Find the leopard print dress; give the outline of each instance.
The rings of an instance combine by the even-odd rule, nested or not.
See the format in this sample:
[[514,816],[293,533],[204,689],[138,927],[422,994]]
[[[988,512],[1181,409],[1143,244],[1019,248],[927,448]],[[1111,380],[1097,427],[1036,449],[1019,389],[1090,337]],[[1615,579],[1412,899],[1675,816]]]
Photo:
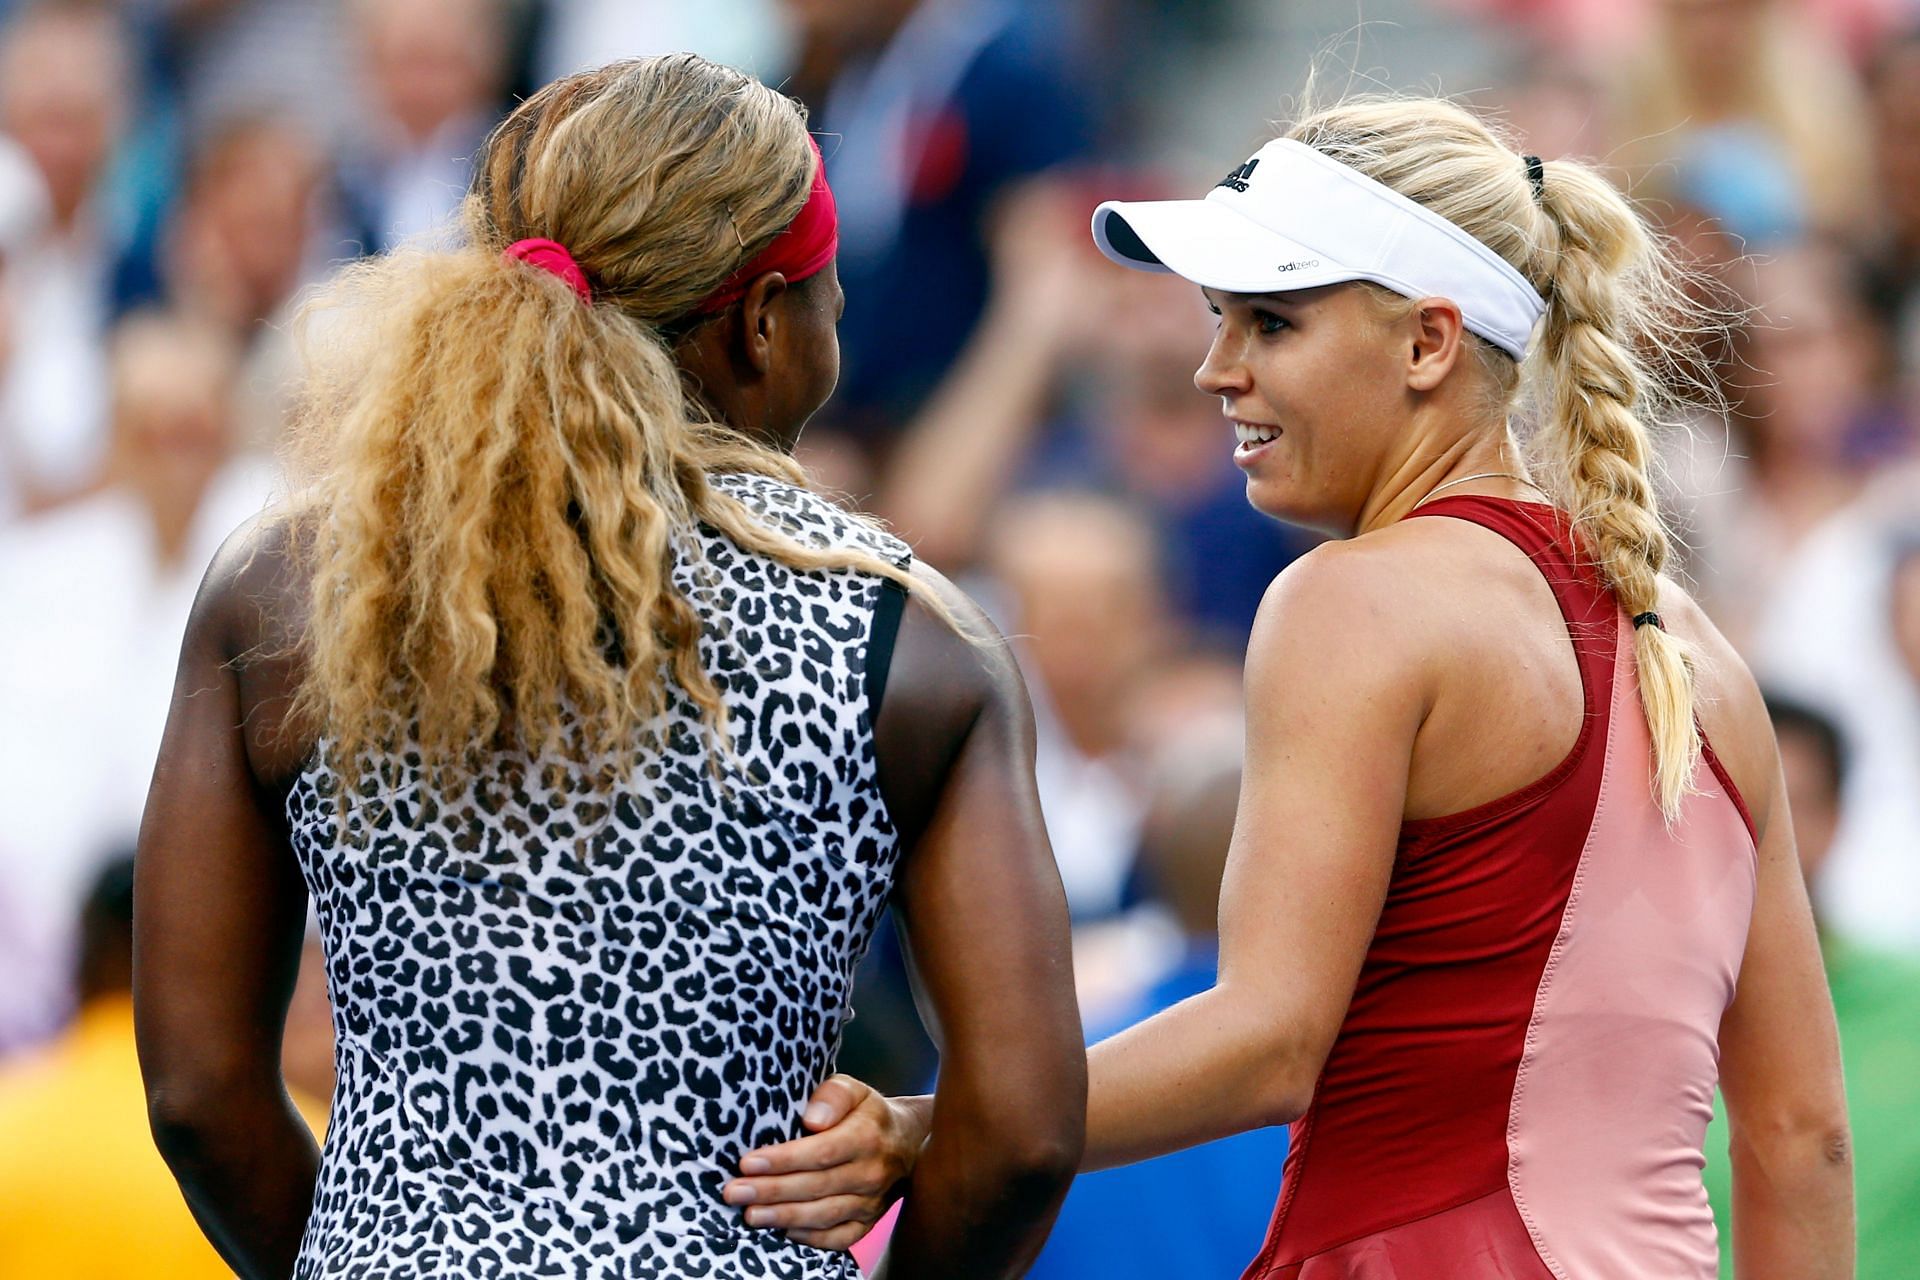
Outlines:
[[[857,571],[796,572],[705,529],[682,541],[674,578],[703,618],[702,658],[725,698],[734,750],[726,760],[708,748],[695,704],[676,690],[658,749],[613,793],[535,768],[493,770],[451,798],[422,790],[413,753],[388,758],[367,793],[387,803],[351,805],[343,835],[337,777],[314,753],[288,797],[293,843],[320,919],[337,1041],[338,1079],[315,1198],[296,1277],[848,1278],[859,1274],[847,1256],[797,1246],[775,1232],[749,1229],[719,1194],[746,1149],[795,1136],[808,1094],[832,1070],[857,962],[889,894],[899,847],[878,787],[866,681],[867,646],[885,580]],[[904,565],[907,548],[800,489],[763,477],[714,479],[768,523],[818,547],[859,547]]]

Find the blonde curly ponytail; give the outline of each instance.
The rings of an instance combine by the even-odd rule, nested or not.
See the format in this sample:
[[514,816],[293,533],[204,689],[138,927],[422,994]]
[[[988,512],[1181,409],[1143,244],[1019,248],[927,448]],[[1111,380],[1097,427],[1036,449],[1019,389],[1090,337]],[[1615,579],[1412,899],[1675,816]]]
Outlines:
[[[1649,427],[1701,386],[1690,371],[1699,333],[1715,327],[1717,316],[1683,287],[1688,275],[1617,189],[1596,170],[1576,161],[1547,161],[1537,195],[1523,158],[1479,118],[1451,102],[1428,98],[1364,96],[1310,112],[1287,133],[1442,215],[1506,259],[1539,290],[1549,306],[1524,369],[1496,347],[1473,336],[1468,338],[1500,408],[1511,407],[1526,383],[1533,409],[1537,474],[1573,520],[1608,583],[1629,615],[1655,613],[1672,542],[1657,508]],[[1653,795],[1670,821],[1676,817],[1702,753],[1694,712],[1693,665],[1686,645],[1651,622],[1634,628],[1640,694],[1653,741]]]
[[[408,250],[350,267],[311,303],[305,322],[310,362],[294,427],[295,544],[311,579],[298,718],[316,727],[351,791],[368,782],[361,765],[406,742],[433,783],[451,786],[501,747],[598,766],[612,776],[640,750],[677,684],[724,745],[724,703],[698,652],[702,618],[672,579],[677,544],[699,523],[796,569],[859,568],[913,587],[905,571],[868,553],[807,547],[767,525],[707,478],[732,471],[806,483],[793,459],[710,418],[685,388],[670,343],[698,319],[700,302],[788,226],[808,195],[816,162],[800,107],[749,77],[686,53],[620,63],[556,81],[522,104],[496,129],[478,158],[461,247]],[[557,277],[502,256],[507,244],[539,236],[566,244],[592,284],[590,306]]]

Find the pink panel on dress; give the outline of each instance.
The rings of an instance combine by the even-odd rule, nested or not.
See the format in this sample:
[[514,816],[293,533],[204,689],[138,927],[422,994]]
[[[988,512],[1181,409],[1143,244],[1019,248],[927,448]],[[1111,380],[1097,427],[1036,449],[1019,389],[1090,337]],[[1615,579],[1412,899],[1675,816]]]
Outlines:
[[1538,990],[1510,1110],[1508,1186],[1542,1259],[1560,1280],[1711,1280],[1717,1273],[1716,1233],[1701,1180],[1702,1146],[1717,1078],[1719,1021],[1732,998],[1754,903],[1756,875],[1754,840],[1723,782],[1703,760],[1679,822],[1669,832],[1651,795],[1649,736],[1637,689],[1631,632],[1623,617],[1601,797],[1560,928]]

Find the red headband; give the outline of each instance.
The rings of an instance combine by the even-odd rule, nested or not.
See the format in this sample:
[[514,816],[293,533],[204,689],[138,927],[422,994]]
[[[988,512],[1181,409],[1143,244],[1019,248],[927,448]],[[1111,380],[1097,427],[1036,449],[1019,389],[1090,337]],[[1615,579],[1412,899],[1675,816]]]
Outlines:
[[781,273],[791,282],[803,281],[824,269],[837,253],[839,240],[836,204],[825,174],[824,160],[817,142],[809,138],[815,158],[814,180],[806,202],[790,224],[767,248],[726,279],[696,310],[701,314],[712,314],[732,304],[743,296],[754,279],[773,270]]

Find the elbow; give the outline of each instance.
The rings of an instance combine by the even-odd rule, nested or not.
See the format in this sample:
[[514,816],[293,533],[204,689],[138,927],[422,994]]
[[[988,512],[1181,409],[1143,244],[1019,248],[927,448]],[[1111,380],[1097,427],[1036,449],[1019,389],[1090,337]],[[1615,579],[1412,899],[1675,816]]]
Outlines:
[[204,1157],[215,1122],[215,1111],[210,1100],[194,1089],[169,1086],[150,1086],[147,1092],[147,1113],[150,1131],[156,1147],[167,1163],[176,1167],[192,1164]]
[[1059,1087],[1031,1092],[1023,1105],[968,1108],[972,1117],[954,1116],[960,1122],[953,1132],[969,1135],[966,1144],[975,1154],[969,1161],[989,1181],[1041,1202],[1067,1186],[1079,1170],[1085,1150],[1087,1105],[1083,1074],[1078,1076],[1078,1087]]
[[1313,1102],[1332,1038],[1329,1034],[1318,1046],[1293,1039],[1269,1041],[1260,1049],[1253,1068],[1254,1073],[1245,1091],[1252,1109],[1249,1127],[1288,1126],[1302,1118]]
[[1234,1125],[1231,1132],[1290,1125],[1305,1115],[1315,1096],[1324,1064],[1335,1038],[1344,1007],[1327,1018],[1295,1001],[1276,1000],[1277,992],[1266,984],[1231,984],[1223,981],[1202,998],[1212,1002],[1212,1017],[1221,1029],[1208,1065],[1209,1088],[1237,1100],[1230,1115],[1221,1117]]
[[1013,1182],[1037,1189],[1056,1187],[1064,1188],[1079,1170],[1085,1152],[1087,1102],[1084,1069],[1067,1083],[1078,1085],[1051,1090],[1034,1105],[1019,1108],[1002,1131],[1000,1144],[1005,1155],[1006,1173]]
[[1853,1163],[1853,1143],[1850,1125],[1843,1106],[1839,1109],[1799,1110],[1761,1117],[1730,1116],[1730,1139],[1736,1153],[1765,1168],[1850,1176]]
[[1072,1132],[1046,1132],[1002,1136],[993,1159],[972,1159],[971,1193],[955,1188],[955,1202],[980,1197],[987,1203],[999,1206],[996,1212],[1026,1216],[1044,1206],[1057,1204],[1065,1195],[1079,1169],[1084,1149],[1083,1125]]
[[1251,1128],[1290,1126],[1305,1114],[1312,1101],[1316,1078],[1304,1077],[1297,1071],[1279,1070],[1272,1072],[1250,1096],[1255,1108],[1251,1117]]
[[212,1157],[228,1136],[240,1132],[252,1093],[250,1086],[228,1079],[172,1077],[149,1080],[146,1091],[148,1124],[157,1149],[169,1165],[177,1169],[199,1165]]
[[1822,1140],[1821,1153],[1825,1166],[1833,1170],[1846,1172],[1850,1177],[1853,1164],[1853,1147],[1850,1125],[1843,1120],[1838,1125],[1827,1130]]
[[1063,1188],[1073,1179],[1081,1164],[1085,1146],[1084,1103],[1072,1123],[1057,1123],[1043,1131],[1024,1134],[1013,1144],[1007,1160],[1009,1183],[1041,1193]]

